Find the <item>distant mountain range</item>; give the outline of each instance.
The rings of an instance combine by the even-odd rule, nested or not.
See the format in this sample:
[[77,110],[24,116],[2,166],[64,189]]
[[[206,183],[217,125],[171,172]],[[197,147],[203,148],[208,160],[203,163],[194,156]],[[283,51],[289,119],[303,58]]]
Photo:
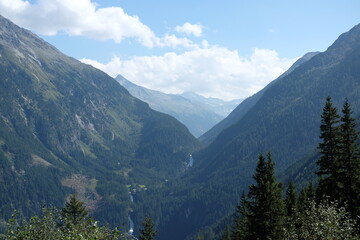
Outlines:
[[225,101],[214,98],[206,98],[192,92],[186,92],[180,95],[172,94],[167,94],[139,86],[127,80],[123,76],[119,75],[115,79],[123,86],[135,97],[149,104],[152,109],[171,115],[187,126],[189,130],[195,137],[199,137],[227,116],[242,100]]
[[[167,191],[173,193],[163,203],[162,215],[166,212],[173,212],[172,216],[158,219],[162,231],[159,238],[163,240],[171,238],[175,240],[188,239],[194,239],[200,228],[206,239],[214,239],[221,229],[216,227],[226,222],[226,217],[232,213],[239,201],[242,191],[246,189],[252,181],[252,177],[259,154],[271,152],[276,165],[276,171],[284,180],[297,179],[298,183],[314,178],[313,171],[317,169],[315,165],[319,135],[320,118],[327,96],[331,96],[334,104],[340,110],[346,97],[351,104],[357,120],[360,116],[360,25],[357,25],[348,32],[341,35],[325,52],[306,55],[285,74],[270,84],[260,92],[245,100],[220,124],[200,138],[209,145],[194,155],[194,167],[187,175],[177,180],[177,188],[159,190],[159,194]],[[158,199],[157,194],[148,196],[148,199]],[[222,123],[221,129],[210,136]],[[148,200],[147,204],[151,207],[152,201]],[[176,226],[183,226],[178,231]],[[182,202],[178,199],[187,199]]]
[[103,72],[64,55],[55,48],[30,32],[17,26],[8,20],[0,16],[0,184],[0,219],[8,218],[16,208],[22,216],[28,216],[41,209],[43,201],[51,205],[62,206],[69,194],[76,193],[98,219],[126,228],[128,224],[128,212],[131,204],[129,192],[144,190],[148,186],[163,184],[165,179],[171,179],[186,171],[189,154],[199,148],[200,144],[190,133],[186,127],[171,116],[152,110],[147,104],[132,96],[120,84]]

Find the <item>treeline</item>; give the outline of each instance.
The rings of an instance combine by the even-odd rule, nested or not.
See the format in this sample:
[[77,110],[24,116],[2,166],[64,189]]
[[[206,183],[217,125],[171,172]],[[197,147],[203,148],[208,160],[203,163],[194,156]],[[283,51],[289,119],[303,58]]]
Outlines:
[[[7,222],[7,228],[6,232],[0,235],[0,239],[5,240],[132,240],[136,238],[126,233],[122,233],[116,228],[111,228],[108,226],[101,226],[99,222],[90,217],[88,212],[85,207],[83,202],[79,201],[75,195],[71,195],[64,208],[60,209],[45,207],[43,207],[41,216],[34,216],[27,220],[18,221],[16,214]],[[140,229],[139,240],[154,240],[157,232],[151,218],[147,217],[143,220],[142,229]]]
[[315,172],[319,179],[316,189],[312,184],[298,193],[291,182],[287,188],[285,196],[283,196],[282,185],[275,177],[274,164],[270,153],[265,157],[260,154],[254,176],[255,183],[250,185],[248,193],[243,193],[239,204],[234,215],[233,224],[224,230],[221,240],[251,240],[255,239],[262,240],[282,240],[319,239],[326,240],[338,239],[349,240],[360,239],[359,231],[360,221],[360,156],[355,119],[351,116],[352,112],[350,105],[346,99],[342,109],[341,118],[328,96],[321,116],[320,137],[321,141],[318,147],[321,156],[317,163],[319,171]]

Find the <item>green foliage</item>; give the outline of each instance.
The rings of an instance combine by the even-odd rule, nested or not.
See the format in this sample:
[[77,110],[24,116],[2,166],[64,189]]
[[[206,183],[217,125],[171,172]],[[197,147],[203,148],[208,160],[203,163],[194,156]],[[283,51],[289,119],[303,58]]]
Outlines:
[[236,240],[247,239],[249,235],[249,218],[250,214],[249,205],[249,201],[246,196],[245,192],[243,192],[240,203],[236,208],[236,210],[234,218],[234,224],[233,229],[231,233],[231,238],[232,240]]
[[282,187],[281,183],[278,183],[275,176],[274,167],[274,163],[269,152],[266,162],[264,156],[260,155],[257,167],[255,172],[254,179],[257,183],[250,186],[248,195],[249,199],[249,238],[246,239],[282,239],[283,235],[284,217],[284,205],[282,197]]
[[315,173],[320,177],[318,191],[317,195],[321,198],[323,195],[335,197],[338,193],[337,189],[335,185],[335,180],[338,169],[337,163],[339,155],[339,146],[340,138],[339,125],[340,117],[337,112],[337,109],[333,105],[330,97],[327,97],[325,107],[323,108],[323,112],[321,116],[320,135],[320,139],[322,139],[322,142],[320,142],[318,147],[321,154],[321,158],[316,162],[319,166],[319,171]]
[[319,145],[320,152],[322,155],[320,159],[316,162],[319,166],[319,170],[316,174],[320,176],[326,175],[326,177],[333,173],[335,168],[334,164],[339,154],[338,150],[339,138],[339,130],[340,130],[338,125],[340,118],[337,112],[337,109],[333,105],[330,97],[327,97],[325,107],[323,108],[323,112],[321,116],[320,134],[320,138],[322,141]]
[[250,186],[248,197],[243,193],[240,204],[237,208],[234,221],[234,225],[232,233],[232,240],[246,240],[257,239],[261,240],[272,239],[283,239],[284,235],[283,229],[285,225],[285,206],[282,197],[282,193],[281,184],[277,182],[274,171],[274,165],[270,153],[269,153],[266,160],[264,156],[260,155],[255,173],[253,177],[256,183]]
[[75,224],[70,224],[73,220],[71,216],[64,216],[59,210],[45,207],[42,210],[42,215],[31,217],[29,221],[23,221],[18,223],[15,216],[8,221],[8,230],[0,239],[9,240],[105,240],[103,239],[112,240],[119,239],[120,235],[119,231],[116,229],[111,229],[106,226],[99,226],[97,222],[90,218],[83,219],[83,221],[79,221]]
[[339,121],[339,117],[336,113],[336,108],[332,107],[330,97],[328,97],[324,109],[322,116],[321,134],[320,137],[323,141],[319,145],[321,157],[317,163],[320,169],[317,173],[320,177],[318,189],[318,198],[322,198],[323,195],[329,196],[333,200],[337,201],[344,206],[346,206],[353,216],[358,216],[359,212],[360,198],[360,164],[359,147],[357,142],[358,138],[356,127],[355,119],[351,117],[352,111],[347,99],[346,98],[342,111],[343,115]]
[[157,239],[154,237],[157,235],[157,231],[155,229],[155,225],[150,217],[146,217],[143,222],[142,225],[142,227],[139,232],[140,232],[139,240],[153,240]]
[[300,192],[299,197],[297,203],[298,201],[297,207],[299,211],[303,211],[305,206],[308,206],[310,202],[316,199],[316,195],[315,190],[312,183],[310,183],[307,187],[302,189]]
[[293,181],[292,183],[291,181],[286,191],[285,202],[286,216],[291,217],[297,212],[297,195]]
[[227,226],[224,231],[222,236],[221,236],[220,240],[232,240],[232,234],[230,226]]
[[62,218],[66,220],[65,224],[72,225],[77,225],[84,221],[85,221],[88,216],[88,213],[83,203],[77,199],[75,195],[71,195],[69,200],[70,201],[66,202],[65,208],[62,209]]
[[358,216],[360,213],[360,155],[358,143],[358,135],[356,130],[356,126],[355,119],[351,117],[352,111],[346,98],[342,111],[343,115],[341,119],[340,132],[339,157],[337,166],[338,168],[337,179],[340,192],[340,196],[339,201],[346,204],[348,206],[348,210],[354,215],[352,216]]
[[293,223],[295,227],[286,229],[286,239],[291,240],[332,240],[336,239],[351,240],[359,239],[356,236],[356,222],[351,217],[349,213],[344,208],[339,206],[336,202],[331,202],[324,200],[319,204],[312,200],[304,210],[297,214]]

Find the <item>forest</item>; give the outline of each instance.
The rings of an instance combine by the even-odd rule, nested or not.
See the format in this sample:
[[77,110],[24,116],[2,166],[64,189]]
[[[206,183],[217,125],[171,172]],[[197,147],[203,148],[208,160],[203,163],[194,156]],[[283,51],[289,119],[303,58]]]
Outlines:
[[[302,189],[297,189],[293,182],[288,185],[285,192],[282,183],[277,180],[275,172],[275,164],[270,153],[259,155],[255,172],[253,176],[254,183],[249,186],[249,191],[242,193],[240,202],[236,208],[232,220],[218,235],[217,240],[251,240],[255,239],[264,240],[272,239],[277,240],[298,240],[303,239],[311,240],[322,239],[327,240],[338,239],[351,240],[360,239],[360,152],[355,120],[352,115],[351,106],[346,98],[340,115],[328,96],[321,116],[319,152],[321,156],[317,161],[318,170],[314,173],[317,177],[317,181]],[[76,199],[75,194],[71,196],[63,209],[50,208],[44,205],[41,216],[34,216],[27,220],[17,218],[16,213],[7,223],[7,229],[0,239],[116,239],[134,239],[134,237],[126,233],[122,233],[116,228],[111,228],[96,221],[90,217],[82,202]],[[143,240],[155,240],[157,233],[156,227],[151,217],[147,216],[143,220],[138,239]],[[217,237],[198,234],[196,240],[203,240]]]

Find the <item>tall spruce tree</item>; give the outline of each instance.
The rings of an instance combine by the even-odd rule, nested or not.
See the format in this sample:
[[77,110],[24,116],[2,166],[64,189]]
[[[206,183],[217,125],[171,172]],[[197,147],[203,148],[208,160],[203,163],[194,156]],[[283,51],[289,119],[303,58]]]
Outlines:
[[75,195],[71,195],[68,202],[67,201],[65,206],[62,210],[62,216],[64,220],[67,224],[76,225],[88,218],[88,212],[85,207],[83,202],[82,202],[77,199]]
[[319,144],[318,149],[320,150],[321,156],[317,162],[319,169],[316,173],[319,177],[319,184],[317,190],[317,195],[319,199],[322,199],[324,195],[336,198],[338,193],[336,185],[335,179],[338,169],[337,165],[337,161],[339,157],[339,124],[340,116],[338,115],[336,107],[334,107],[331,101],[331,97],[327,97],[325,106],[324,106],[322,115],[321,116],[320,135],[320,139],[322,140]]
[[293,217],[297,211],[297,196],[295,188],[294,183],[291,181],[287,189],[285,199],[286,215],[289,217]]
[[358,134],[355,128],[356,126],[355,119],[351,117],[352,111],[347,99],[346,98],[344,105],[343,105],[340,129],[340,140],[339,149],[340,155],[338,161],[338,173],[336,176],[336,180],[338,184],[340,193],[340,199],[338,199],[340,203],[346,203],[349,211],[355,216],[359,214],[360,200],[359,196],[360,192],[360,166],[359,149],[357,141],[358,139]]
[[236,208],[236,211],[234,217],[234,224],[231,236],[231,240],[240,240],[247,239],[247,238],[249,234],[248,230],[249,224],[248,220],[249,214],[249,202],[245,193],[243,191],[240,203]]
[[301,212],[309,205],[311,201],[315,201],[316,195],[314,187],[311,181],[310,183],[307,187],[302,189],[300,192],[297,202],[297,208],[299,212]]
[[266,240],[271,239],[275,240],[279,239],[283,239],[284,219],[285,214],[284,211],[284,203],[282,197],[282,188],[281,184],[277,182],[274,171],[274,163],[272,160],[271,155],[269,152],[267,162],[262,154],[260,155],[256,171],[253,177],[255,179],[256,183],[250,186],[249,193],[249,214],[248,218],[249,224],[249,235],[246,239],[251,239]]
[[155,229],[155,225],[150,217],[145,217],[145,218],[142,224],[142,229],[140,229],[140,233],[139,240],[155,240],[155,235],[156,237],[157,232]]

